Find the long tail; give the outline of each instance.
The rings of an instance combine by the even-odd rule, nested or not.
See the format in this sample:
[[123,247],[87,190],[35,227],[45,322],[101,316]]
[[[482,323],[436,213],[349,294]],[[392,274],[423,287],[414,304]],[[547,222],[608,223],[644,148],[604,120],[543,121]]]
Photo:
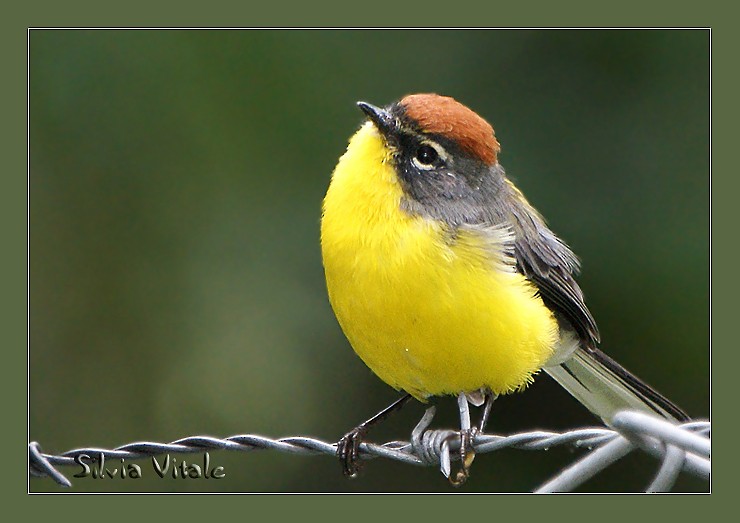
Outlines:
[[685,412],[665,397],[624,368],[600,350],[578,348],[568,360],[556,366],[543,369],[590,411],[601,418],[608,424],[614,415],[621,410],[630,409],[657,414],[662,417],[678,421],[685,421],[691,419]]

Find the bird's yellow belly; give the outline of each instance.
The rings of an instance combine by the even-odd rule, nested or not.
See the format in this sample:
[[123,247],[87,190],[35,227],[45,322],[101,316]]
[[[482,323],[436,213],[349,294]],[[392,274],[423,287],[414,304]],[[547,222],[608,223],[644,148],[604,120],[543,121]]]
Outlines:
[[513,391],[526,385],[552,354],[558,331],[556,322],[531,285],[519,273],[498,271],[495,262],[486,258],[486,253],[467,242],[451,243],[446,241],[440,225],[421,218],[409,218],[393,225],[401,230],[376,231],[383,240],[375,243],[367,240],[367,229],[342,235],[345,244],[329,242],[331,249],[324,249],[324,262],[330,300],[340,324],[357,354],[384,381],[421,399],[431,396],[474,391],[484,386],[499,394]]

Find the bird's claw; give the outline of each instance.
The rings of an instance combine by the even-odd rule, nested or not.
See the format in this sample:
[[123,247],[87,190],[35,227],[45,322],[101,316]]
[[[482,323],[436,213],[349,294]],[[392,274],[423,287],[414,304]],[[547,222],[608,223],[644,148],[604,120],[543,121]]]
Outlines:
[[475,451],[472,442],[478,430],[475,426],[471,428],[460,431],[460,448],[459,453],[461,465],[460,469],[454,474],[449,476],[449,481],[453,486],[458,487],[464,484],[467,480],[470,474],[470,469],[475,458]]
[[349,432],[342,437],[337,444],[337,455],[342,465],[344,475],[350,478],[356,478],[361,468],[362,464],[359,458],[359,446],[363,441],[366,431],[363,426],[359,426]]

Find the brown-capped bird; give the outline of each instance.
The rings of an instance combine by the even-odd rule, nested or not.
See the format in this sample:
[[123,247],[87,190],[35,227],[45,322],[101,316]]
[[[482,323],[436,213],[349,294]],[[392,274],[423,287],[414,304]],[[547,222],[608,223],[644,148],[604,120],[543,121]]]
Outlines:
[[[575,278],[580,265],[574,253],[553,232],[506,175],[498,162],[499,144],[489,123],[470,109],[451,98],[434,94],[412,94],[384,108],[362,102],[357,103],[368,119],[350,141],[335,170],[323,206],[321,242],[329,298],[340,325],[359,357],[387,384],[406,393],[398,402],[345,436],[338,447],[348,475],[356,473],[357,448],[367,428],[412,397],[424,402],[433,396],[453,395],[479,405],[487,398],[486,415],[495,396],[525,389],[537,372],[543,369],[588,409],[608,423],[617,410],[635,409],[678,420],[688,419],[683,411],[598,349],[599,332]],[[463,469],[456,481],[465,480],[471,459],[469,430],[462,434]]]

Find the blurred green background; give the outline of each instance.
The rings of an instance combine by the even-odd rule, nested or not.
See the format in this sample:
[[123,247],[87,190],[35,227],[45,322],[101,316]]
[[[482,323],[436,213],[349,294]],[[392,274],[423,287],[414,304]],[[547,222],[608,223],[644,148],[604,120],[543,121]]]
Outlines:
[[[185,436],[254,433],[272,437],[306,435],[331,441],[396,398],[398,394],[374,377],[352,351],[336,323],[326,297],[319,247],[320,206],[333,166],[362,119],[355,100],[384,105],[408,93],[433,91],[454,96],[492,122],[503,148],[500,161],[527,196],[583,260],[582,286],[602,331],[603,349],[698,418],[709,415],[709,40],[707,31],[57,31],[33,30],[30,34],[30,435],[49,453],[87,446],[107,448],[138,440],[169,441]],[[142,462],[144,481],[74,479],[74,491],[223,491],[278,492],[454,491],[436,470],[380,460],[369,462],[359,480],[345,480],[335,459],[266,452],[213,452],[211,461],[226,468],[226,480],[189,481],[155,478],[149,462]],[[525,392],[498,400],[490,429],[502,433],[537,429],[558,430],[598,423],[546,375]],[[463,492],[532,490],[580,455],[562,448],[544,453],[513,450],[479,456]],[[610,468],[580,490],[642,490],[659,463],[637,454]],[[374,440],[406,439],[424,408],[415,403],[371,434]],[[437,426],[455,427],[455,401],[439,400]],[[683,476],[676,490],[705,491],[705,483]],[[49,479],[31,481],[33,491],[60,490]]]

